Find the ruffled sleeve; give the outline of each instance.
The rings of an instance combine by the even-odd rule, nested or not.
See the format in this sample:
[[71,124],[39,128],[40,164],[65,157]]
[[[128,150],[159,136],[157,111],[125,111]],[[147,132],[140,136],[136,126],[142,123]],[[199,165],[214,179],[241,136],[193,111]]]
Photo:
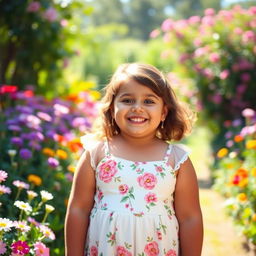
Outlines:
[[96,139],[94,135],[92,134],[87,134],[81,137],[80,136],[80,141],[82,144],[84,149],[89,152],[90,156],[90,162],[91,166],[95,171],[96,167],[96,158],[99,142],[100,144],[100,141]]
[[172,150],[171,152],[169,162],[170,160],[170,165],[171,165],[174,171],[176,171],[180,168],[181,164],[182,164],[187,160],[190,153],[190,149],[187,147],[181,144],[176,144],[172,145]]

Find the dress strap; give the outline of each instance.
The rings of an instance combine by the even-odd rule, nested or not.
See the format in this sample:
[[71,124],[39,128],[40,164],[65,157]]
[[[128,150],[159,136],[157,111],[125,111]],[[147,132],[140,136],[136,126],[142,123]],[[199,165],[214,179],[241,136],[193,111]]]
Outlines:
[[169,144],[166,151],[164,159],[165,162],[168,162],[172,149],[172,144]]
[[108,140],[105,140],[104,145],[104,152],[106,156],[110,156],[110,151],[109,144]]

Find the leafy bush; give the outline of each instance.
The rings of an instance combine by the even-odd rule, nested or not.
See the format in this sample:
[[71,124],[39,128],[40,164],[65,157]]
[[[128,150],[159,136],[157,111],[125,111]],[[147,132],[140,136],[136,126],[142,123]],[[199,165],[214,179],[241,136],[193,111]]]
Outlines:
[[[97,105],[89,92],[82,92],[77,95],[70,95],[65,99],[56,98],[50,101],[41,96],[34,95],[33,90],[18,91],[17,87],[4,85],[0,89],[1,105],[0,124],[0,147],[1,155],[0,170],[8,172],[8,178],[4,185],[0,185],[0,217],[9,219],[14,222],[19,214],[19,209],[14,210],[14,202],[18,201],[27,202],[28,189],[39,195],[43,189],[54,195],[51,203],[55,209],[53,213],[48,216],[47,222],[58,238],[49,246],[52,248],[51,255],[63,255],[63,234],[64,218],[69,191],[73,175],[75,163],[81,152],[82,146],[78,137],[84,134],[91,126],[91,124],[97,113]],[[33,201],[34,206],[32,212],[33,216],[39,221],[44,219],[44,206],[43,208],[37,196]],[[22,237],[18,235],[14,238],[6,234],[5,238],[9,243],[18,242],[14,239]],[[18,181],[27,185],[20,187],[13,182]],[[28,217],[28,215],[23,215],[23,217]],[[30,239],[27,243],[32,242]]]
[[243,114],[246,119],[246,126],[239,131],[238,132],[239,127],[234,127],[230,122],[230,131],[226,134],[227,142],[226,147],[222,148],[217,152],[218,164],[219,169],[216,173],[215,188],[223,195],[227,198],[225,205],[226,205],[227,211],[233,218],[235,222],[239,227],[241,231],[253,245],[256,245],[256,165],[256,112],[251,109],[244,109]]

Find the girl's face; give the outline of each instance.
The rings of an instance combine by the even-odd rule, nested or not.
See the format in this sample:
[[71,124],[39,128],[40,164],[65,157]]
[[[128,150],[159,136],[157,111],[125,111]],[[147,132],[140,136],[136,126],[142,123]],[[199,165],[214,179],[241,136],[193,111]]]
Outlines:
[[114,100],[113,113],[113,117],[116,123],[121,130],[121,134],[132,137],[155,137],[160,122],[164,120],[167,114],[167,108],[164,104],[162,98],[158,96],[149,88],[133,80],[127,80],[120,88]]

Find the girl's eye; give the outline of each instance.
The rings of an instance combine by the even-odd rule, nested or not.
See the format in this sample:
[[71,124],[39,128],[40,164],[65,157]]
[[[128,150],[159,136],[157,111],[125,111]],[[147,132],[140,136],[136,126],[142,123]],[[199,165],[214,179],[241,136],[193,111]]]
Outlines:
[[128,104],[130,104],[134,102],[134,100],[132,99],[125,98],[124,100],[123,98],[121,102]]
[[154,101],[150,99],[146,99],[145,101],[144,99],[145,104],[154,104],[155,102]]

